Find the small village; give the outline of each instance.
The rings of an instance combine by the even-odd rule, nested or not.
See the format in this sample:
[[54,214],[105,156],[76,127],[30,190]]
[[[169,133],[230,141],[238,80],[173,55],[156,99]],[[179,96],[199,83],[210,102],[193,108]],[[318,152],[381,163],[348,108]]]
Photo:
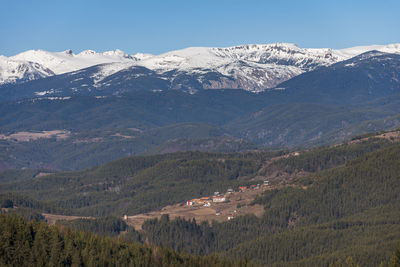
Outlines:
[[[263,184],[254,184],[247,186],[239,186],[237,190],[230,188],[227,189],[226,193],[221,193],[217,191],[211,196],[207,196],[193,199],[186,201],[186,206],[191,206],[196,207],[197,206],[209,207],[213,206],[218,207],[220,203],[229,202],[231,197],[233,193],[242,193],[248,191],[260,190],[261,189],[269,186],[269,181],[265,180]],[[237,215],[237,210],[235,209],[226,215],[228,220],[234,219]],[[215,213],[216,217],[222,215],[221,211],[217,209]]]
[[160,218],[164,214],[168,214],[171,219],[179,217],[187,219],[194,219],[199,223],[205,221],[211,222],[216,221],[221,222],[231,220],[239,216],[250,214],[261,217],[264,212],[264,207],[258,204],[250,205],[256,196],[262,194],[265,190],[269,190],[273,187],[267,179],[263,183],[250,185],[243,185],[236,188],[227,188],[225,193],[216,192],[212,195],[188,200],[182,203],[167,206],[158,211],[154,211],[130,216],[125,215],[123,218],[128,224],[134,226],[136,230],[141,230],[141,227],[145,220],[156,218]]

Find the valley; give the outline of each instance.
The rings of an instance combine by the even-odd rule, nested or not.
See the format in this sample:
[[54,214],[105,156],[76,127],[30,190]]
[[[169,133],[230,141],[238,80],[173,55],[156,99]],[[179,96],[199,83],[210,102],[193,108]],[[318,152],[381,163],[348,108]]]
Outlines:
[[[237,152],[265,149],[270,150],[305,148],[340,143],[362,133],[390,130],[400,127],[398,95],[381,98],[375,101],[347,106],[325,106],[321,104],[292,104],[272,105],[271,94],[254,94],[236,91],[213,92],[209,91],[192,95],[178,92],[150,93],[138,93],[123,98],[117,97],[98,99],[94,97],[78,97],[67,100],[44,100],[29,102],[0,104],[0,114],[1,134],[6,139],[0,139],[0,169],[24,168],[51,168],[61,170],[77,170],[102,164],[112,160],[127,156],[186,151]],[[67,133],[64,138],[27,138],[23,141],[11,138],[16,132],[29,133],[49,133],[53,131],[63,131]],[[149,106],[148,102],[157,103],[157,107]],[[94,114],[104,114],[99,117]],[[269,107],[261,108],[264,104]]]
[[[128,225],[132,226],[137,230],[142,230],[142,224],[147,220],[156,218],[160,219],[162,215],[168,215],[170,219],[181,218],[188,220],[195,219],[198,224],[204,221],[211,223],[213,221],[222,222],[233,219],[238,216],[242,216],[248,214],[254,215],[261,218],[264,212],[264,206],[253,203],[256,197],[260,197],[266,190],[282,189],[287,186],[292,187],[300,187],[306,190],[308,186],[292,184],[292,181],[311,174],[311,172],[297,171],[294,174],[283,169],[274,169],[273,163],[282,160],[291,160],[295,157],[300,156],[300,152],[292,152],[281,156],[270,158],[263,163],[260,170],[266,176],[258,176],[254,178],[256,182],[262,183],[255,186],[242,186],[219,194],[227,200],[221,203],[213,202],[213,196],[197,198],[197,200],[187,200],[195,203],[188,206],[187,201],[163,207],[157,210],[139,214],[133,215],[126,214],[120,218],[124,220]],[[396,143],[400,141],[400,131],[393,131],[377,134],[356,137],[345,145],[355,145],[363,142],[367,142],[371,137],[379,139],[381,138]],[[87,217],[60,215],[43,213],[44,218],[49,225],[53,225],[59,220],[94,219],[94,217]],[[41,172],[34,177],[42,177],[52,175],[50,173]],[[342,144],[332,145],[332,148],[344,145]],[[311,151],[301,151],[306,154]],[[201,199],[201,203],[194,202]],[[264,181],[268,181],[268,184],[263,184]]]
[[[303,49],[291,44],[266,45],[247,45],[224,48],[189,48],[158,55],[129,55],[120,51],[98,53],[90,50],[76,55],[70,51],[56,53],[41,51],[29,51],[14,58],[0,58],[10,63],[7,68],[19,67],[26,72],[0,78],[0,198],[1,208],[0,225],[17,225],[41,232],[52,231],[51,242],[76,239],[83,246],[98,238],[111,250],[119,246],[131,249],[147,249],[151,255],[147,260],[152,263],[162,251],[180,261],[202,261],[204,266],[227,259],[242,264],[269,266],[327,266],[350,257],[363,266],[376,266],[387,261],[400,244],[399,206],[400,76],[399,44],[339,50],[327,49]],[[92,257],[70,247],[67,254],[75,250],[75,257]],[[35,242],[22,243],[35,248]],[[54,59],[51,64],[41,57]],[[42,60],[35,64],[27,60]],[[52,248],[60,255],[65,252]]]
[[[280,262],[278,256],[294,249],[304,251],[300,254],[293,254],[282,264],[292,266],[304,266],[324,264],[351,256],[358,262],[365,263],[372,260],[376,263],[389,257],[400,241],[400,226],[398,222],[399,136],[399,130],[358,136],[345,143],[305,150],[268,152],[255,151],[236,153],[182,152],[161,155],[128,157],[82,171],[49,173],[45,170],[31,172],[27,170],[14,173],[8,171],[1,176],[0,199],[9,206],[7,214],[20,214],[28,218],[41,218],[61,229],[70,228],[86,231],[93,231],[102,235],[118,236],[123,239],[172,248],[181,252],[203,255],[214,253],[234,259],[248,255],[254,263],[262,265]],[[331,240],[323,253],[330,256],[324,257],[315,249],[324,246],[326,238]],[[264,253],[266,245],[275,253]],[[21,178],[10,180],[11,175]]]
[[210,1],[108,1],[19,1],[1,1],[0,36],[0,266],[65,267],[313,267],[400,267],[400,15],[400,1]]

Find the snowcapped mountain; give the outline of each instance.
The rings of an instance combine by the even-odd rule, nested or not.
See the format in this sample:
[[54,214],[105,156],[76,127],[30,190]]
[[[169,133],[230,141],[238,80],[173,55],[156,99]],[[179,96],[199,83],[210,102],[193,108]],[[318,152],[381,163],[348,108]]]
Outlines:
[[0,85],[6,83],[13,83],[17,81],[25,81],[37,79],[55,75],[53,71],[43,66],[38,63],[25,61],[21,60],[15,60],[7,58],[3,56],[0,56]]
[[62,52],[49,52],[41,50],[30,50],[8,58],[0,55],[0,84],[31,80],[71,72],[97,65],[107,63],[112,63],[125,64],[126,67],[135,63],[135,62],[151,56],[151,55],[146,54],[129,55],[118,49],[117,50],[98,53],[92,50],[85,50],[78,54],[74,54],[70,49]]
[[280,83],[302,73],[313,69],[320,66],[324,66],[332,64],[344,59],[345,58],[333,55],[331,49],[302,49],[293,44],[277,43],[278,44],[256,45],[246,45],[224,48],[217,48],[195,47],[169,52],[158,56],[150,57],[139,62],[137,64],[160,73],[174,71],[178,73],[199,74],[204,74],[211,71],[216,72],[231,78],[231,82],[225,85],[222,81],[214,81],[210,86],[206,84],[205,89],[233,88],[240,88],[251,91],[260,91],[271,88]]
[[[183,88],[191,93],[201,89],[234,89],[238,88],[256,92],[271,88],[295,76],[315,69],[322,66],[328,66],[371,50],[393,53],[400,53],[400,44],[365,46],[356,47],[338,50],[330,49],[314,49],[300,48],[294,44],[282,43],[275,44],[245,45],[223,48],[193,47],[169,52],[159,55],[139,54],[129,55],[120,50],[98,53],[92,50],[86,50],[78,54],[74,54],[69,50],[62,52],[48,52],[40,50],[30,50],[9,58],[0,57],[0,84],[30,80],[61,74],[78,71],[92,66],[99,65],[96,73],[90,73],[96,87],[104,86],[107,78],[123,70],[125,79],[138,79],[137,73],[130,77],[129,70],[136,67],[144,67],[150,70],[151,75],[157,74],[158,79],[163,79],[169,82],[174,89]],[[143,73],[139,77],[143,79]]]
[[[250,91],[257,92],[273,87],[289,79],[302,73],[310,71],[322,66],[327,66],[350,58],[370,50],[377,50],[392,53],[400,53],[400,44],[393,44],[391,45],[355,47],[341,50],[325,49],[314,49],[300,48],[294,44],[284,43],[276,43],[274,44],[250,45],[245,45],[223,48],[193,47],[169,52],[159,55],[148,57],[136,62],[135,65],[142,66],[154,71],[162,75],[167,73],[172,83],[183,75],[195,77],[198,82],[202,84],[202,89],[222,89],[227,88],[236,89],[238,88]],[[209,73],[217,74],[218,79],[211,80],[206,78]],[[196,91],[196,88],[187,88],[188,91]],[[110,65],[106,68],[110,69]]]
[[30,50],[9,58],[15,60],[33,62],[37,63],[51,70],[56,74],[61,74],[74,71],[96,65],[107,63],[133,63],[146,57],[141,54],[137,57],[134,55],[129,55],[120,50],[117,50],[100,53],[92,50],[85,50],[78,54],[74,54],[70,49],[62,52],[49,52],[41,50]]

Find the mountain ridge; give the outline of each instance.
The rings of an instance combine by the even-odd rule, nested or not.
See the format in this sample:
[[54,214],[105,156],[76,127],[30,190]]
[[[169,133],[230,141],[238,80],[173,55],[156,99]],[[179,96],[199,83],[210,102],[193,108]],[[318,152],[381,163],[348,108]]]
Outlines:
[[[18,83],[25,81],[78,71],[87,68],[103,64],[96,75],[105,78],[110,76],[117,72],[134,66],[147,68],[171,82],[183,75],[194,75],[196,81],[202,85],[202,89],[217,89],[238,88],[254,92],[259,92],[273,87],[302,73],[310,71],[322,66],[328,66],[345,60],[370,50],[377,50],[389,53],[400,53],[400,44],[378,45],[341,49],[319,48],[299,48],[296,44],[284,43],[273,43],[275,44],[242,45],[223,48],[211,47],[192,47],[168,52],[158,55],[154,55],[138,53],[130,55],[118,49],[101,53],[91,50],[85,50],[75,55],[70,49],[62,52],[49,52],[41,50],[29,50],[8,58],[3,56],[0,57],[0,84]],[[203,84],[208,73],[215,73],[223,78],[216,82]],[[35,64],[36,69],[21,70],[8,62],[16,62],[20,64]],[[189,92],[195,92],[199,89],[193,88]],[[171,72],[175,73],[171,77],[167,77]],[[50,71],[40,71],[41,69]]]

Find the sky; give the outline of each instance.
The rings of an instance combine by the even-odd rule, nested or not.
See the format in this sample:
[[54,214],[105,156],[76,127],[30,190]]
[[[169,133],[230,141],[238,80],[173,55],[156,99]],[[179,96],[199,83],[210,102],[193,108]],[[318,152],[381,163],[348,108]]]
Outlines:
[[30,49],[41,49],[49,51],[63,51],[71,48],[76,54],[88,48],[99,52],[117,49],[133,54],[138,52],[156,54],[192,46],[224,47],[245,44],[257,44],[283,42],[294,43],[303,48],[319,48],[328,47],[337,49],[361,45],[400,43],[400,0],[360,0],[263,0],[228,0],[165,0],[161,1],[149,0],[138,1],[118,0],[107,1],[103,0],[0,0],[0,55],[11,56]]

